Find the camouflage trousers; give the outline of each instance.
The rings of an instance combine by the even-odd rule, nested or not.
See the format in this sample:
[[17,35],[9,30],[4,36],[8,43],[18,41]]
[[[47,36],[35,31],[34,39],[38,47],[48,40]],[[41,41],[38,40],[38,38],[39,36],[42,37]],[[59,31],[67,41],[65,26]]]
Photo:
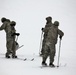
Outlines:
[[15,56],[16,54],[16,49],[15,51],[16,44],[14,40],[9,40],[9,42],[8,40],[6,44],[7,50],[7,54],[6,52],[7,56],[11,54],[12,52],[12,56]]
[[43,49],[44,49],[44,52],[42,58],[44,62],[45,60],[45,63],[49,55],[50,63],[53,63],[54,61],[54,57],[56,52],[55,48],[55,44],[51,43],[45,43],[45,45]]

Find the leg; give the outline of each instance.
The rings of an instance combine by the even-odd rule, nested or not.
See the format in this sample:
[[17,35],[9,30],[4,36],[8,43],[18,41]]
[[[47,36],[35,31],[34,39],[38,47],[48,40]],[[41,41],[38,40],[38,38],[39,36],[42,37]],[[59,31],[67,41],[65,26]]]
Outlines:
[[15,41],[13,41],[12,50],[12,58],[17,58],[16,53],[16,45]]
[[12,49],[12,41],[10,39],[8,42],[7,40],[6,47],[7,47],[6,58],[10,58],[9,54],[10,56]]
[[49,51],[47,50],[49,50],[47,45],[45,43],[44,49],[44,53],[42,57],[42,65],[45,64],[46,66],[46,61],[48,57],[49,53]]
[[55,44],[50,44],[50,65],[49,63],[50,67],[52,65],[54,67],[53,61],[54,62],[55,50]]

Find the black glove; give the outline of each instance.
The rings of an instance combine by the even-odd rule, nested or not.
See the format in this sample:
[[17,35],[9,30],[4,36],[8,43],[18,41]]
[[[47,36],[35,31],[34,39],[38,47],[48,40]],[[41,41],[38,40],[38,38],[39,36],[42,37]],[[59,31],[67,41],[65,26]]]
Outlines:
[[59,36],[60,39],[62,39],[62,36]]
[[15,36],[15,35],[19,36],[21,34],[19,33],[14,33],[10,36]]
[[45,28],[40,29],[43,31],[44,29]]
[[21,33],[16,33],[17,36],[21,35],[19,34]]
[[16,45],[18,45],[18,44],[15,40]]

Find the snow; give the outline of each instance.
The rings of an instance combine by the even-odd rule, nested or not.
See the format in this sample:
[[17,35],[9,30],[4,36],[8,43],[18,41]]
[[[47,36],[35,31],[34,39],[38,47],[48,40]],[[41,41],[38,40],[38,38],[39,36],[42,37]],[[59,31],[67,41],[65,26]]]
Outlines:
[[[5,58],[6,48],[6,36],[4,31],[0,31],[0,75],[76,75],[76,46],[75,48],[76,42],[76,33],[75,35],[76,29],[76,21],[75,23],[76,17],[76,0],[0,0],[0,18],[4,17],[8,18],[12,21],[16,21],[17,25],[16,26],[17,32],[20,32],[20,35],[18,39],[19,46],[24,45],[23,47],[17,50],[17,55],[19,59],[11,59],[13,58],[7,59]],[[59,28],[64,32],[64,36],[61,42],[61,47],[60,62],[60,66],[58,69],[57,67],[55,68],[45,67],[47,68],[40,68],[42,60],[41,56],[40,58],[39,55],[39,51],[41,35],[41,28],[44,27],[46,22],[45,19],[48,16],[52,16],[53,20],[53,23],[56,19],[57,20],[61,23],[60,24]],[[56,46],[56,54],[54,64],[57,65],[58,54],[59,46],[59,38],[58,40],[58,44]],[[47,62],[49,65],[49,59],[48,57]],[[35,59],[33,61],[29,61],[33,58]],[[27,58],[27,59],[25,62],[24,59]],[[0,21],[0,25],[2,24]]]
[[[41,57],[40,57],[37,55],[20,55],[19,53],[18,57],[21,59],[11,59],[13,58],[8,59],[4,58],[4,54],[1,54],[0,52],[0,74],[3,75],[25,75],[25,74],[29,75],[33,74],[34,75],[50,75],[48,74],[57,75],[55,74],[60,75],[73,75],[71,74],[75,75],[76,71],[76,67],[75,62],[73,62],[71,61],[75,59],[66,58],[65,60],[65,56],[64,58],[62,57],[61,56],[62,59],[60,61],[61,65],[57,68],[58,67],[54,68],[48,67],[41,68]],[[57,61],[57,58],[55,58],[55,62],[54,62],[56,66]],[[29,61],[33,58],[35,59],[33,61]],[[27,58],[26,62],[25,60],[24,62],[24,58]],[[48,59],[47,62],[48,64]]]

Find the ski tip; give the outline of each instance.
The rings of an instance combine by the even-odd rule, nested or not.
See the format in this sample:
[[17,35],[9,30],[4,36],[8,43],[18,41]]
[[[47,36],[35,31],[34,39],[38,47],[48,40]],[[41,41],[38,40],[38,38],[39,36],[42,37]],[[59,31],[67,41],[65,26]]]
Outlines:
[[28,59],[26,58],[23,60],[26,61]]
[[33,59],[35,58],[31,59],[31,61],[35,60]]
[[58,65],[57,67],[59,67]]

